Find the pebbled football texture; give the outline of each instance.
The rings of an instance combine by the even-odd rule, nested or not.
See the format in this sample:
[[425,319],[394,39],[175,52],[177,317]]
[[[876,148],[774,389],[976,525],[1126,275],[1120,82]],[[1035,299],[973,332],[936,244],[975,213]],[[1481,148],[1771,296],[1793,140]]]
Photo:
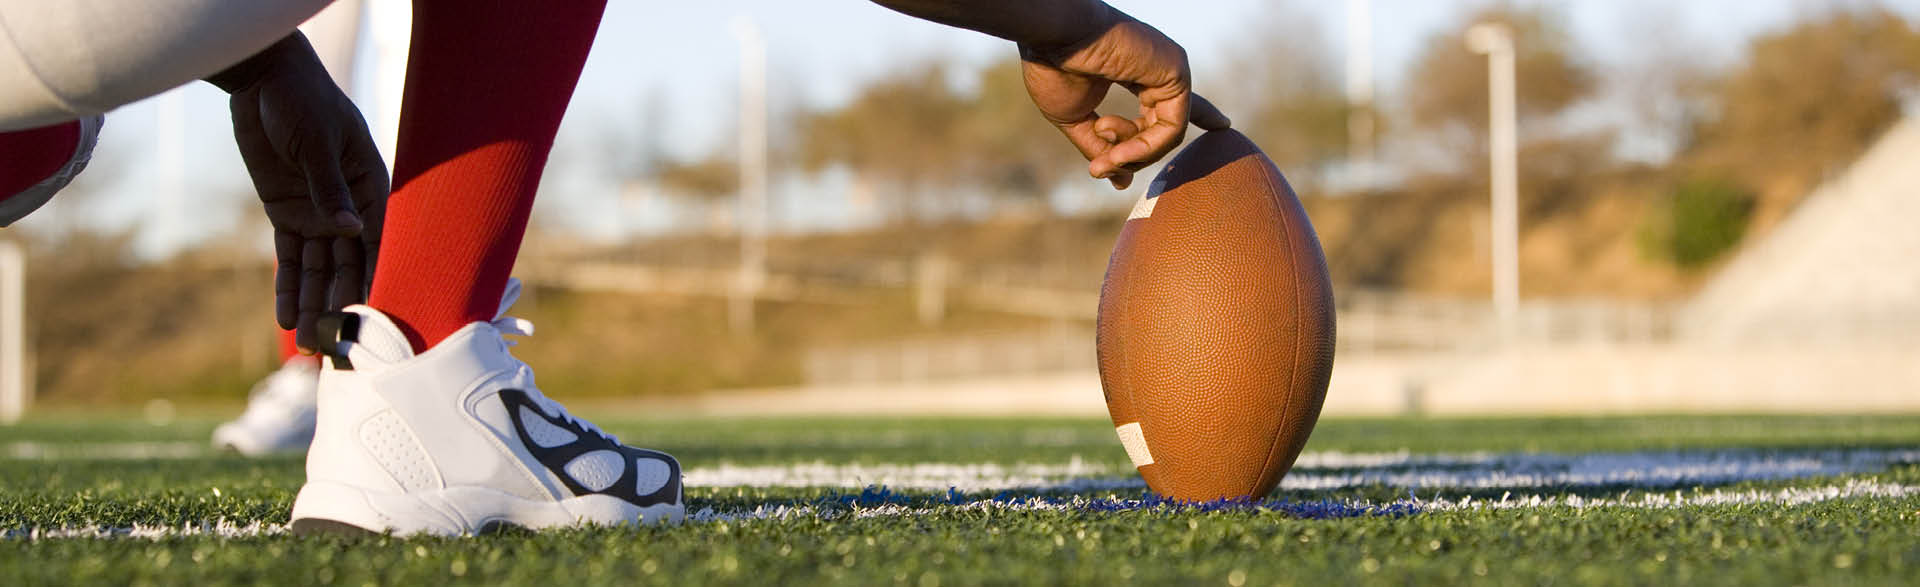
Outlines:
[[1331,373],[1335,338],[1334,300],[1323,252],[1299,200],[1272,161],[1241,133],[1226,130],[1209,132],[1188,144],[1157,176],[1123,228],[1110,259],[1100,299],[1097,332],[1098,366],[1110,414],[1125,448],[1150,488],[1162,496],[1181,501],[1264,498],[1290,469],[1317,422]]

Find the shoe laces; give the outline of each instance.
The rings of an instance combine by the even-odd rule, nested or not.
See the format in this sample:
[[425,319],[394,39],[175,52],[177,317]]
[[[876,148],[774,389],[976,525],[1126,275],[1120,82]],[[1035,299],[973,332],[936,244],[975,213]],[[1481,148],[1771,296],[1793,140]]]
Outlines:
[[[516,345],[517,341],[506,339],[507,335],[531,337],[535,330],[533,323],[525,319],[505,315],[509,308],[517,299],[521,290],[521,282],[515,278],[510,280],[495,318],[488,323],[501,335],[499,340],[504,350]],[[574,416],[562,405],[544,395],[534,382],[534,376],[530,367],[514,358],[528,383],[522,391],[549,415],[574,424],[615,444],[621,444],[617,437],[602,430],[591,422]]]

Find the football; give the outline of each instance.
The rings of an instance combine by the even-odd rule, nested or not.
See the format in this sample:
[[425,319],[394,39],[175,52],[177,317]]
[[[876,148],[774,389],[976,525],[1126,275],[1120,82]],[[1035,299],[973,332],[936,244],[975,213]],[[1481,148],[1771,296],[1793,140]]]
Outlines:
[[1112,253],[1100,297],[1097,330],[1098,367],[1106,402],[1123,447],[1151,489],[1163,497],[1186,502],[1262,498],[1276,487],[1300,453],[1317,421],[1328,385],[1335,348],[1334,300],[1324,255],[1302,205],[1274,163],[1241,133],[1224,129],[1200,135],[1170,160],[1129,215]]

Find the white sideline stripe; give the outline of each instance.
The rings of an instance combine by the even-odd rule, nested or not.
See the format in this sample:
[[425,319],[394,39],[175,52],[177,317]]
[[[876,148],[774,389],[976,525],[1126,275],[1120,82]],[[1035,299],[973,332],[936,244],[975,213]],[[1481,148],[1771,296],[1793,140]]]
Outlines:
[[270,524],[258,521],[243,525],[235,524],[223,520],[212,524],[187,524],[178,526],[140,525],[129,527],[116,527],[100,526],[45,529],[11,529],[0,532],[0,536],[9,539],[39,540],[60,539],[118,539],[125,538],[155,540],[184,537],[211,536],[226,538],[241,538],[280,535],[290,532],[290,526],[283,524]]
[[191,458],[205,456],[213,452],[209,443],[180,441],[161,442],[78,443],[23,441],[15,441],[4,443],[4,450],[0,450],[0,458],[19,460],[169,459]]
[[[1757,504],[1804,505],[1834,500],[1907,497],[1920,494],[1920,486],[1853,480],[1840,485],[1762,490],[1659,493],[1617,498],[1585,498],[1569,495],[1507,495],[1498,500],[1412,498],[1383,503],[1360,500],[1338,500],[1334,503],[1353,509],[1407,507],[1416,510],[1414,514],[1441,511],[1568,508],[1575,509],[1662,509]],[[1063,499],[1035,498],[1007,501],[984,500],[955,505],[929,506],[890,505],[831,508],[785,505],[726,510],[702,509],[687,515],[688,523],[738,523],[812,518],[861,519],[941,515],[961,511],[1026,512],[1041,511],[1086,511],[1091,506],[1109,504],[1113,501],[1079,496]],[[106,539],[136,539],[155,540],[201,536],[246,538],[287,534],[289,526],[256,522],[240,525],[223,521],[212,524],[189,524],[180,526],[84,527],[13,529],[0,532],[0,539],[19,540]]]
[[1074,478],[1115,473],[1111,468],[1076,458],[1064,464],[1021,464],[1017,465],[928,463],[912,464],[855,464],[837,465],[820,462],[788,465],[744,466],[726,464],[686,469],[683,473],[684,484],[694,487],[861,488],[876,485],[899,489],[980,491],[1053,486]]
[[1920,494],[1920,486],[1890,484],[1867,480],[1849,480],[1843,485],[1741,491],[1717,490],[1696,493],[1682,492],[1647,493],[1631,497],[1609,498],[1586,498],[1576,495],[1547,495],[1504,496],[1499,500],[1476,500],[1470,496],[1454,500],[1444,498],[1407,500],[1403,502],[1430,511],[1477,509],[1510,509],[1559,507],[1581,509],[1618,507],[1652,509],[1757,504],[1802,505],[1839,499],[1880,498],[1898,498]]
[[[1415,455],[1408,453],[1309,453],[1302,456],[1280,485],[1285,489],[1325,490],[1377,485],[1415,489],[1468,489],[1620,485],[1632,487],[1664,487],[1692,483],[1714,484],[1878,472],[1895,463],[1920,463],[1920,450],[1845,450],[1780,452],[1750,450],[1581,454],[1513,454]],[[923,464],[833,465],[822,463],[756,466],[725,465],[690,468],[685,473],[685,484],[695,487],[811,487],[853,489],[876,485],[897,489],[970,491],[1024,489],[1083,491],[1141,488],[1145,484],[1129,470],[1120,470],[1076,459],[1063,465]]]
[[[1764,451],[1746,449],[1721,451],[1598,453],[1571,455],[1542,454],[1398,455],[1314,455],[1315,459],[1303,458],[1293,472],[1282,480],[1282,489],[1335,489],[1376,484],[1421,489],[1621,485],[1645,487],[1660,487],[1692,483],[1725,483],[1878,472],[1893,464],[1920,463],[1920,450],[1888,450]],[[1316,470],[1354,468],[1363,470],[1347,473],[1323,473]]]
[[[1644,494],[1629,498],[1582,498],[1578,496],[1544,495],[1504,496],[1502,500],[1446,499],[1408,499],[1379,503],[1362,500],[1333,500],[1337,504],[1358,510],[1372,508],[1378,510],[1396,506],[1412,507],[1421,512],[1491,509],[1553,508],[1592,509],[1596,508],[1657,509],[1755,504],[1803,505],[1840,499],[1897,498],[1920,494],[1920,487],[1869,481],[1853,480],[1845,484],[1816,487],[1737,491],[1719,490],[1698,493]],[[709,508],[689,514],[689,522],[724,522],[846,516],[856,519],[949,514],[955,511],[1052,511],[1085,510],[1088,506],[1108,501],[1077,496],[1069,499],[1032,498],[1010,501],[980,501],[948,506],[913,506],[891,505],[861,507],[850,510],[823,510],[814,506],[765,506],[749,510],[716,511]]]
[[[1643,494],[1637,497],[1588,499],[1577,496],[1538,495],[1506,496],[1497,501],[1477,500],[1467,497],[1459,500],[1415,498],[1382,503],[1359,500],[1336,500],[1332,502],[1355,509],[1409,506],[1423,512],[1486,509],[1555,508],[1593,509],[1598,508],[1648,509],[1756,504],[1802,505],[1839,499],[1894,498],[1920,494],[1920,486],[1913,486],[1854,480],[1842,485],[1772,490],[1727,491],[1721,490],[1690,494]],[[687,516],[690,522],[721,522],[763,520],[780,520],[812,516],[826,517],[849,515],[854,519],[931,515],[961,511],[1055,511],[1080,510],[1105,500],[1075,497],[1066,500],[1039,498],[1010,501],[979,501],[949,506],[912,506],[888,505],[864,507],[836,512],[811,506],[780,506],[730,511],[701,510]]]
[[[1920,449],[1884,450],[1769,451],[1744,449],[1712,451],[1558,454],[1478,453],[1418,455],[1406,451],[1373,453],[1311,452],[1303,454],[1280,486],[1285,489],[1335,489],[1374,485],[1422,489],[1619,485],[1660,488],[1684,483],[1720,483],[1876,472],[1896,463],[1920,463]],[[1064,464],[954,464],[948,463],[837,465],[821,463],[757,466],[720,465],[687,469],[685,479],[688,486],[860,488],[876,484],[897,489],[970,491],[1024,489],[1067,491],[1131,489],[1145,486],[1134,472],[1074,459]],[[148,459],[194,458],[214,454],[207,444],[195,442],[61,443],[17,441],[5,443],[0,458],[27,460]]]

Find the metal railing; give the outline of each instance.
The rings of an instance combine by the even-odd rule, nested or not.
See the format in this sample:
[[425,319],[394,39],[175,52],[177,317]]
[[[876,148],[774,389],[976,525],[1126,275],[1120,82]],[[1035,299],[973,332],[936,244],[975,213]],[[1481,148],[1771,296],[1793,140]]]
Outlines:
[[[1056,274],[1028,267],[963,267],[937,255],[808,265],[772,265],[751,294],[756,300],[843,305],[867,298],[861,290],[913,289],[921,321],[938,322],[951,304],[1042,319],[1051,325],[1034,331],[999,335],[958,334],[872,345],[810,350],[805,365],[810,381],[853,382],[932,379],[1092,368],[1094,362],[1092,324],[1097,315],[1098,291],[1091,287],[1062,287]],[[1502,329],[1490,304],[1484,300],[1439,297],[1379,290],[1343,289],[1335,292],[1341,354],[1448,352],[1483,350],[1509,345],[1641,343],[1667,341],[1674,337],[1677,305],[1603,300],[1523,300],[1511,328]],[[598,260],[594,261],[530,263],[522,278],[536,284],[573,289],[729,299],[742,293],[738,268]]]

